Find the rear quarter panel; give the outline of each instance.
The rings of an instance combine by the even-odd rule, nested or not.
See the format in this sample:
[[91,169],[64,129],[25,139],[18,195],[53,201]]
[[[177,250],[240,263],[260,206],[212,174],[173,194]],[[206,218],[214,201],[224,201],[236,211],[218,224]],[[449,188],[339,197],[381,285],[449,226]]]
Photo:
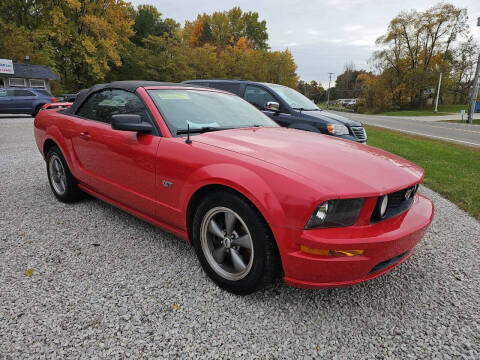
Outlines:
[[34,134],[38,149],[45,159],[46,155],[44,152],[44,145],[47,140],[52,140],[60,149],[66,160],[69,167],[75,176],[75,173],[72,162],[71,153],[71,144],[70,140],[72,132],[69,128],[69,124],[70,122],[67,115],[62,114],[55,109],[50,110],[43,110],[38,113],[34,121]]

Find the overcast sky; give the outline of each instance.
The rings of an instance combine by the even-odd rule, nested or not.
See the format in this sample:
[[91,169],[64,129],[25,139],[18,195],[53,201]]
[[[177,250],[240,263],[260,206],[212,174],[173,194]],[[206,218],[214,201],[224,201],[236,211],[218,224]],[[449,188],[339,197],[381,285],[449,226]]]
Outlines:
[[[369,60],[375,48],[375,39],[385,33],[390,20],[403,10],[415,9],[421,12],[439,2],[434,0],[268,0],[139,0],[133,0],[134,5],[149,3],[155,5],[164,16],[172,18],[183,25],[184,21],[195,19],[198,13],[228,10],[234,6],[239,6],[245,11],[257,11],[261,20],[266,20],[268,29],[270,47],[274,50],[290,49],[298,66],[297,72],[303,80],[320,80],[324,86],[328,86],[328,72],[334,72],[332,80],[343,71],[345,63],[354,63],[357,69],[370,69]],[[476,20],[480,15],[480,0],[455,0],[449,2],[468,9],[469,22],[476,39],[480,39],[480,27],[476,27]]]

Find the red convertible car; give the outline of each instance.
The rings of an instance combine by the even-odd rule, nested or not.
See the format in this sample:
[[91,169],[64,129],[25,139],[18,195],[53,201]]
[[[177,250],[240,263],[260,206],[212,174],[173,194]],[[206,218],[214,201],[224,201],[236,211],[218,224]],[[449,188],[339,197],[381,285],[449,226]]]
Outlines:
[[399,157],[369,146],[310,132],[280,127],[249,103],[234,95],[218,90],[176,84],[128,81],[97,85],[80,93],[72,106],[64,110],[43,110],[35,118],[35,136],[38,147],[46,161],[48,178],[54,195],[62,202],[73,202],[87,193],[181,237],[193,245],[203,269],[220,287],[237,294],[250,294],[281,275],[289,285],[312,288],[333,287],[354,284],[377,277],[405,261],[413,252],[434,216],[432,203],[416,191],[424,175],[421,168]]

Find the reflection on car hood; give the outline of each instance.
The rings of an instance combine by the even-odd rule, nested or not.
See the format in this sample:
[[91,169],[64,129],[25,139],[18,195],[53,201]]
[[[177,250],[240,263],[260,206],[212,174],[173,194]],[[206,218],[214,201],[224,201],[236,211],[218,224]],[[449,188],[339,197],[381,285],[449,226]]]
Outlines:
[[233,129],[196,135],[193,141],[213,146],[249,156],[291,171],[306,179],[309,184],[317,185],[324,190],[339,193],[351,193],[352,189],[367,196],[372,196],[401,189],[420,181],[423,176],[423,169],[404,159],[376,148],[354,142],[316,133],[292,129],[271,127],[266,128]]
[[327,111],[302,111],[301,113],[305,116],[309,117],[313,120],[322,120],[328,123],[333,124],[340,124],[348,126],[354,126],[352,127],[362,126],[362,124],[358,122],[349,119],[340,115],[335,114]]

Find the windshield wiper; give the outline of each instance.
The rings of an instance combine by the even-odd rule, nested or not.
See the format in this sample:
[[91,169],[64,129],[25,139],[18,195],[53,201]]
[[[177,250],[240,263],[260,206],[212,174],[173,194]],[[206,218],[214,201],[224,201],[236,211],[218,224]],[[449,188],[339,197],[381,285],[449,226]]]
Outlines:
[[198,128],[182,129],[178,129],[176,132],[177,135],[183,134],[194,133],[202,133],[216,131],[226,130],[233,129],[232,127],[216,127],[207,126]]

